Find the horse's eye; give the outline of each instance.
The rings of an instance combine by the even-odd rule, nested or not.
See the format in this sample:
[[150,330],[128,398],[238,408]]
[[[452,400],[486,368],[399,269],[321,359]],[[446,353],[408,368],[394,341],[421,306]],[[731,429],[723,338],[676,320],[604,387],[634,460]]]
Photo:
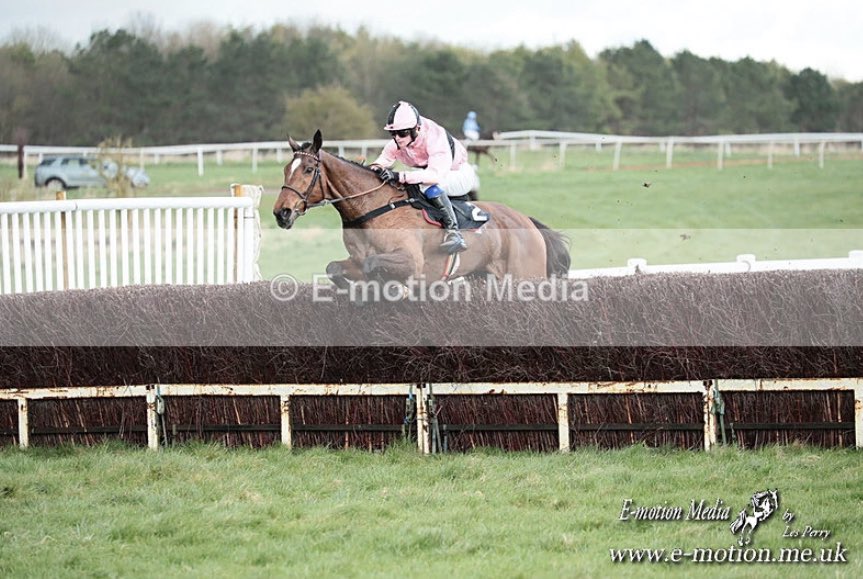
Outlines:
[[304,169],[304,173],[306,174],[310,174],[314,171],[314,167],[310,166],[306,166]]

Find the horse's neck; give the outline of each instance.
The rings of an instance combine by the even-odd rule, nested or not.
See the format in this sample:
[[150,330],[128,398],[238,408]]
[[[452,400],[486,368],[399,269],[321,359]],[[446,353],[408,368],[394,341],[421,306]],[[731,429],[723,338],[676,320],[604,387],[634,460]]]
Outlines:
[[[329,188],[328,195],[335,201],[341,198],[349,198],[333,203],[341,216],[343,221],[350,221],[390,202],[395,195],[393,189],[387,185],[382,186],[377,176],[373,173],[332,155],[325,155],[322,160],[325,166],[326,174],[326,182],[325,186]],[[350,199],[350,197],[367,191],[371,192]]]

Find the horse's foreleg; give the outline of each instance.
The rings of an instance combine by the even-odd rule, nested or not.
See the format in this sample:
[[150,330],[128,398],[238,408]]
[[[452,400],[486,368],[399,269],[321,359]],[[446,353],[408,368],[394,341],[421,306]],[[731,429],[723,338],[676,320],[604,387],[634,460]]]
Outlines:
[[351,259],[330,262],[327,266],[326,271],[327,275],[336,286],[341,289],[348,289],[350,285],[351,281],[356,281],[365,279],[365,275],[359,265]]

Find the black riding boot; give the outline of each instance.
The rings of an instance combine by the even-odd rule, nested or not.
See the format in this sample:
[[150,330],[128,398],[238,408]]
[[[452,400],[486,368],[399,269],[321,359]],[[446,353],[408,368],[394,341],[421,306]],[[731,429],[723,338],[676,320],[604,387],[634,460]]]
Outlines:
[[443,222],[446,229],[445,239],[441,246],[446,252],[452,254],[463,251],[467,249],[467,245],[459,230],[453,207],[447,195],[444,193],[428,200],[437,208],[443,212]]

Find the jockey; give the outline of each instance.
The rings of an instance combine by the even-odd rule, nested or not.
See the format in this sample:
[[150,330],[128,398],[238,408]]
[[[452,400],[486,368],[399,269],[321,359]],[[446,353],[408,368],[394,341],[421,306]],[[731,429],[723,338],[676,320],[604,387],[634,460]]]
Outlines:
[[[433,120],[422,117],[413,105],[405,101],[400,101],[391,108],[384,130],[390,133],[392,140],[386,144],[380,155],[369,167],[379,175],[381,181],[408,184],[418,184],[425,197],[437,208],[442,211],[446,234],[441,246],[448,254],[467,250],[467,245],[459,230],[454,211],[449,197],[461,197],[477,187],[478,181],[474,168],[467,162],[467,152],[464,146]],[[396,161],[416,170],[394,172],[391,168]]]
[[469,111],[463,123],[462,132],[466,140],[473,141],[479,140],[480,136],[480,127],[477,120],[477,114],[473,111]]

